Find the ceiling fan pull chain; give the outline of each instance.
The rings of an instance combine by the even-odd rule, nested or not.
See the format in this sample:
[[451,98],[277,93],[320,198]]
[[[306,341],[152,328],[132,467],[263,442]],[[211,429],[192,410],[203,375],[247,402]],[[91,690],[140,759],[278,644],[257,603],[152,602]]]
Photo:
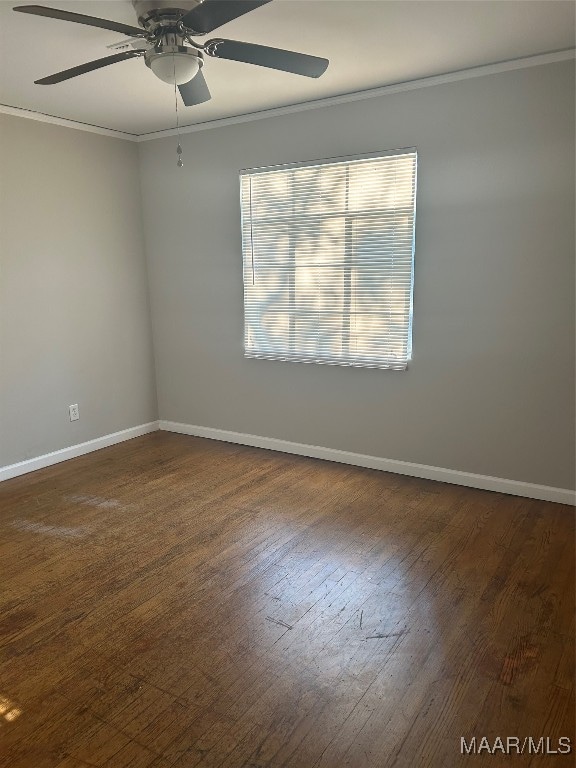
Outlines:
[[173,54],[174,85],[175,108],[176,114],[176,126],[178,143],[177,146],[177,154],[178,156],[177,167],[182,168],[184,165],[182,158],[182,149],[180,141],[179,124],[178,101],[177,94],[176,73],[175,58]]

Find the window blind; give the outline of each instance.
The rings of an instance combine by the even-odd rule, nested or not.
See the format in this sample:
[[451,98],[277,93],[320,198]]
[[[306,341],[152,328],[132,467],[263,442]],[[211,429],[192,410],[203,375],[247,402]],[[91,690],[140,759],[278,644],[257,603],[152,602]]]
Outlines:
[[379,154],[247,170],[240,172],[245,322],[244,341],[246,357],[404,370],[411,355],[412,299],[417,152],[413,148]]

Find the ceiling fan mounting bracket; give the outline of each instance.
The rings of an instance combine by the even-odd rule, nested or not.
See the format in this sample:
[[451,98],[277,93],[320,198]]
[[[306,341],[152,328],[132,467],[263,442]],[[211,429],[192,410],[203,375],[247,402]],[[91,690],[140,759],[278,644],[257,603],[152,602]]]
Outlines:
[[132,4],[139,20],[153,14],[158,15],[163,14],[175,16],[178,18],[193,9],[200,4],[201,0],[132,0]]
[[[160,30],[177,29],[181,18],[188,12],[200,4],[200,0],[132,0],[139,22],[149,34],[154,35]],[[183,29],[181,23],[179,28]]]

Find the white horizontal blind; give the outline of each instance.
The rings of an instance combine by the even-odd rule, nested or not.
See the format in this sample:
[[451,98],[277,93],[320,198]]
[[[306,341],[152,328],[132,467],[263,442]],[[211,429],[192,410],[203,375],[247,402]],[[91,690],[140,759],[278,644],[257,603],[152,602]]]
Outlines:
[[404,369],[411,354],[411,330],[416,176],[417,155],[415,148],[376,155],[241,171],[241,195],[245,321],[245,355],[249,357],[381,368]]

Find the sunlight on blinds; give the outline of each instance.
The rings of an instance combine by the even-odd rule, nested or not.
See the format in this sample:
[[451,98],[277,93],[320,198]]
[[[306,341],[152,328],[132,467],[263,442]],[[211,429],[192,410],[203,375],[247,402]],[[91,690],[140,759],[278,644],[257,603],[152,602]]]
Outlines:
[[383,154],[241,171],[241,198],[245,320],[245,353],[247,357],[404,370],[411,355],[411,335],[417,150],[407,149]]

